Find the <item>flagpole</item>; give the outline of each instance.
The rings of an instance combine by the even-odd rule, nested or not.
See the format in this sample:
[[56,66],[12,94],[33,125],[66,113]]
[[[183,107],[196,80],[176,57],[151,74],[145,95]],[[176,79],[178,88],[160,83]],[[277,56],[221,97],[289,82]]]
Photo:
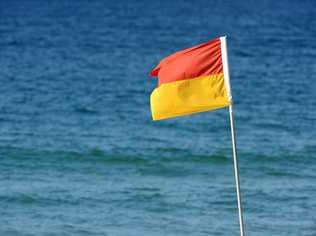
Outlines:
[[243,214],[241,202],[240,187],[239,173],[238,164],[237,152],[236,143],[236,139],[234,123],[233,106],[233,102],[231,93],[230,82],[229,68],[228,59],[226,36],[222,36],[224,37],[220,37],[221,45],[222,61],[223,65],[223,69],[225,84],[230,102],[229,110],[230,120],[231,132],[232,144],[232,148],[234,167],[234,172],[236,188],[237,202],[239,219],[240,231],[240,236],[244,236],[244,229]]
[[229,107],[230,121],[231,130],[232,146],[233,158],[234,166],[234,170],[236,189],[237,201],[239,218],[240,230],[240,235],[243,236],[244,236],[244,231],[243,214],[241,202],[240,187],[239,171],[238,164],[237,154],[236,141],[235,129],[234,124],[233,106],[232,103]]

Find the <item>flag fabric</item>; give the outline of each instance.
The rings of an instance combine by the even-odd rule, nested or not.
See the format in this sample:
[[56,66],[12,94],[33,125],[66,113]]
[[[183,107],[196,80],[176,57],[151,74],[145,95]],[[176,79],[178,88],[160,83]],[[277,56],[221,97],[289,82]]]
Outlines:
[[151,95],[150,101],[153,120],[158,120],[205,111],[213,110],[226,107],[230,105],[232,100],[230,90],[226,43],[226,37],[220,37],[207,42],[175,53],[163,59],[151,72],[151,76],[158,77],[158,86],[154,90]]

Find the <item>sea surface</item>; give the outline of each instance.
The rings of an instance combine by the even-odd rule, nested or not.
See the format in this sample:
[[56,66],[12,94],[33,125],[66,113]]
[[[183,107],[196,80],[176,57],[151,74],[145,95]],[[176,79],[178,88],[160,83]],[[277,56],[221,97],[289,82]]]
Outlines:
[[178,236],[239,235],[239,230],[230,136],[229,117],[227,109],[203,113],[157,122],[151,120],[149,97],[158,82],[149,76],[150,70],[164,57],[178,50],[193,46],[219,36],[227,35],[232,90],[234,103],[242,198],[247,236],[316,236],[316,2],[311,0],[277,1],[212,1],[208,0],[190,1],[122,1],[78,1],[0,0],[0,235],[92,235],[125,236]]

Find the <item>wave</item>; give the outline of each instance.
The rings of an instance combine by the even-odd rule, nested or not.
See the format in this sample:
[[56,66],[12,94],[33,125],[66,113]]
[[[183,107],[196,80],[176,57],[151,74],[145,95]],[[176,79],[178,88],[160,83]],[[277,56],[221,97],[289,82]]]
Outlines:
[[228,161],[228,157],[221,155],[197,155],[178,149],[160,149],[154,150],[140,154],[130,153],[134,151],[128,150],[125,154],[120,151],[114,152],[107,152],[100,149],[74,150],[45,150],[15,147],[11,146],[0,146],[0,155],[2,160],[6,158],[24,160],[43,160],[56,159],[66,161],[84,162],[85,161],[95,161],[110,164],[149,164],[155,162],[167,163],[180,161],[185,162],[192,162],[201,163],[214,162],[219,163]]
[[[37,148],[25,148],[10,146],[0,146],[0,162],[4,162],[13,160],[17,160],[26,162],[29,161],[44,162],[48,161],[77,162],[84,162],[103,163],[109,165],[142,165],[165,164],[182,163],[187,164],[191,163],[200,164],[204,164],[211,163],[219,165],[225,165],[232,162],[230,151],[222,153],[206,154],[193,153],[189,150],[174,148],[162,148],[138,150],[129,149],[121,150],[108,151],[96,148],[71,150],[45,150]],[[256,153],[242,152],[239,153],[239,160],[246,166],[259,165],[263,167],[266,165],[277,164],[302,164],[307,165],[315,162],[315,146],[308,145],[302,151],[290,153],[286,151],[269,155],[264,155]],[[271,175],[278,175],[277,171],[271,171]]]

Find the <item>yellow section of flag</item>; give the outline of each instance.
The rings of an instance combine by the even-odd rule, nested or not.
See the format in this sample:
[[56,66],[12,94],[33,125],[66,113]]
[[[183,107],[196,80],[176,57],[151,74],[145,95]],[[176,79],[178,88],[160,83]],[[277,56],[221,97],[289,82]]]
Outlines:
[[185,80],[180,80],[175,82],[163,84],[161,85],[152,92],[150,100],[153,120],[158,120],[200,112],[222,108],[230,105],[230,101],[225,87],[224,76],[223,74],[217,74],[215,75],[201,76],[201,77]]

